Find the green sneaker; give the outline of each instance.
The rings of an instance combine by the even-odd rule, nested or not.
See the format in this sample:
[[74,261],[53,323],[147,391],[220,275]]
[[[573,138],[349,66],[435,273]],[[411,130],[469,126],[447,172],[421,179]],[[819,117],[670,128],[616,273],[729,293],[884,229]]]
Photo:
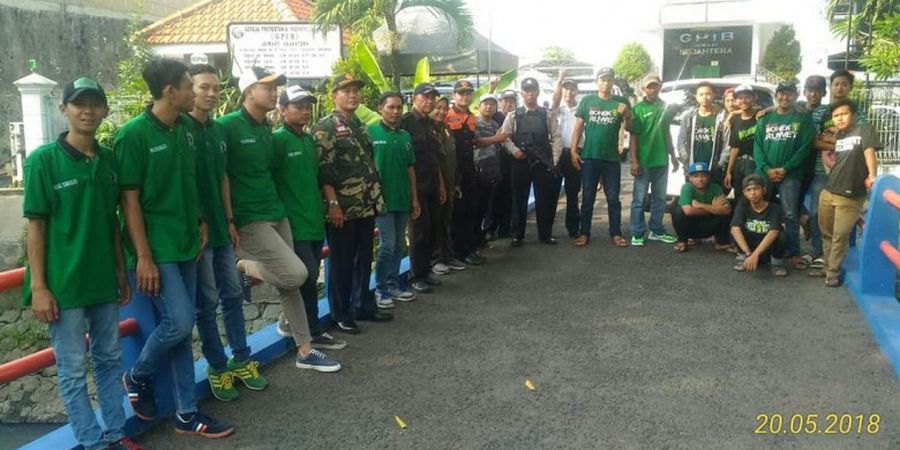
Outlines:
[[221,401],[232,401],[238,398],[239,394],[238,390],[235,388],[232,373],[228,370],[219,372],[208,366],[206,370],[211,391],[214,397]]
[[631,237],[631,246],[643,246],[645,245],[645,241],[643,236],[638,236],[636,235]]
[[673,236],[667,233],[657,234],[651,231],[648,236],[647,239],[651,241],[661,242],[665,243],[670,244],[677,242],[677,239]]
[[263,390],[268,386],[268,382],[260,374],[258,370],[259,363],[255,361],[249,360],[242,363],[237,362],[233,357],[229,359],[227,364],[228,370],[248,388],[252,390]]

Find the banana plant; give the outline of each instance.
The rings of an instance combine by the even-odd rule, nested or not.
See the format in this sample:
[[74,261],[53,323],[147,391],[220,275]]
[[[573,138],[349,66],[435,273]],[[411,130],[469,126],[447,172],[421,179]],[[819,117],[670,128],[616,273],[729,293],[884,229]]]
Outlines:
[[[501,75],[498,79],[498,81],[494,92],[499,92],[514,84],[518,77],[517,70],[513,69]],[[482,84],[479,88],[474,91],[470,107],[473,112],[477,111],[481,97],[488,94],[490,90],[490,83],[486,84]]]
[[414,78],[413,86],[417,86],[421,83],[429,82],[431,81],[430,70],[430,65],[429,61],[427,57],[424,57],[418,61]]
[[[378,89],[382,93],[388,91],[393,90],[393,87],[384,75],[377,60],[368,47],[364,42],[358,42],[355,47],[356,56],[361,68],[366,75]],[[362,122],[368,125],[378,122],[381,118],[380,114],[361,104],[357,109],[355,114]],[[430,65],[426,56],[418,62],[415,77],[414,85],[430,80]]]

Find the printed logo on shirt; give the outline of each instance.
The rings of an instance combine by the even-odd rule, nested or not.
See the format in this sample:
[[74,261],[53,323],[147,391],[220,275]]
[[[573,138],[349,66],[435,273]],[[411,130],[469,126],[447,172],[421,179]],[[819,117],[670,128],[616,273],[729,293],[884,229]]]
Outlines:
[[739,131],[738,132],[738,139],[742,141],[748,139],[746,138],[750,138],[752,139],[756,132],[756,125]]
[[748,231],[759,234],[764,234],[770,232],[770,224],[767,220],[752,219],[745,222],[745,226]]
[[616,125],[618,120],[620,114],[619,114],[618,110],[602,110],[598,108],[591,108],[589,111],[589,123],[601,125]]
[[227,152],[227,146],[225,142],[223,141],[222,143],[221,141],[219,145],[220,149],[220,153],[224,154],[225,153]]
[[793,122],[789,124],[766,124],[765,133],[765,140],[770,141],[786,141],[795,139],[797,137],[800,126],[800,122]]
[[287,153],[286,157],[290,158],[298,156],[302,156],[303,152],[302,150],[296,150],[298,151],[294,151]]
[[837,140],[835,146],[835,152],[840,152],[851,151],[853,150],[862,144],[862,137],[858,136],[850,136]]
[[156,153],[164,150],[168,148],[167,144],[162,144],[157,146],[151,147],[150,146],[149,151],[152,155],[152,153]]
[[386,145],[389,143],[385,140],[373,140],[373,144],[376,145]]
[[186,138],[189,145],[189,146],[194,147],[195,143],[194,138],[192,133],[186,133]]
[[713,142],[713,127],[697,127],[695,129],[694,138],[695,142]]
[[71,179],[71,180],[64,181],[53,185],[53,189],[57,191],[73,186],[77,185],[79,180],[75,179]]
[[248,137],[250,138],[244,138],[240,139],[240,143],[243,144],[254,144],[257,142],[256,138],[252,137]]

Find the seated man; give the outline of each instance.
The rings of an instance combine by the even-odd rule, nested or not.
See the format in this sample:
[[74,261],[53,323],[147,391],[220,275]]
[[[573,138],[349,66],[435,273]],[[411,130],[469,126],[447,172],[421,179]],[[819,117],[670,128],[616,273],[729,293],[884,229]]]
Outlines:
[[778,277],[783,277],[788,275],[783,259],[784,250],[779,240],[780,235],[783,228],[784,214],[780,205],[766,200],[766,189],[762,179],[758,174],[752,174],[745,177],[742,184],[743,199],[739,201],[734,213],[731,223],[731,233],[740,251],[734,270],[751,272],[755,271],[759,264],[771,261],[771,268],[774,275]]
[[721,187],[715,183],[710,183],[710,169],[707,162],[696,162],[689,165],[689,182],[684,184],[681,191],[677,207],[672,207],[671,216],[678,240],[675,246],[675,251],[680,253],[688,250],[688,241],[694,239],[703,239],[714,236],[716,242],[715,246],[716,250],[730,250],[729,226],[732,212],[731,206],[726,198]]

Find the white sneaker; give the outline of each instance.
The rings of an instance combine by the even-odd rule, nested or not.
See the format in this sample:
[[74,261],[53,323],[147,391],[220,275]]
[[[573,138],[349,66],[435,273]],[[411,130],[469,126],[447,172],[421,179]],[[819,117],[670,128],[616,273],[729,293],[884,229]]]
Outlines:
[[376,304],[379,309],[392,309],[396,306],[393,301],[390,297],[382,297],[381,293],[376,293]]
[[416,299],[416,294],[407,290],[394,289],[390,291],[390,295],[392,300],[407,302],[412,301]]
[[437,275],[444,275],[449,273],[451,269],[446,265],[444,263],[438,262],[432,268],[432,272]]

